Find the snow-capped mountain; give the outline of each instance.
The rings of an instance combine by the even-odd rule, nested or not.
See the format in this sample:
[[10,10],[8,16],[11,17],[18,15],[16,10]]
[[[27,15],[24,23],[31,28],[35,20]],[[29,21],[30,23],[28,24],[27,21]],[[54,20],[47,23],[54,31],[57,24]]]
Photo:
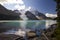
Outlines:
[[38,19],[46,19],[46,16],[42,13],[36,10],[32,10],[34,11],[30,11],[31,13],[35,15]]
[[24,20],[35,20],[46,19],[46,16],[42,13],[40,13],[40,12],[36,10],[31,9],[29,10],[15,10],[15,12],[19,13],[20,12],[21,13],[20,17]]
[[[46,19],[46,16],[43,13],[38,12],[37,10],[32,10],[32,9],[26,11],[25,10],[22,10],[22,11],[20,10],[21,15],[19,16],[24,15],[27,16],[25,18],[27,17],[27,19],[29,19],[29,20],[40,20],[40,19]],[[24,18],[24,17],[23,18]]]
[[38,20],[38,18],[36,18],[36,17],[32,12],[28,11],[27,10],[25,14],[29,20]]
[[27,19],[31,20],[35,20],[46,19],[46,16],[42,13],[41,13],[36,10],[31,9],[29,10],[12,10],[14,11],[6,9],[4,6],[0,5],[0,16],[1,14],[0,19],[6,19],[4,20],[8,19],[6,20],[10,19],[8,20],[12,19],[10,20],[16,19],[14,20],[20,19],[20,18],[24,20],[29,20]]

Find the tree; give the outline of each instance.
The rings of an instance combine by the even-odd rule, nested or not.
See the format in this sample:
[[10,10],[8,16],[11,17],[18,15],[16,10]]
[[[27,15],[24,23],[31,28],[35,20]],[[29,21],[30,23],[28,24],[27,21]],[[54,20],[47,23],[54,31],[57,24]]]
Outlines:
[[58,15],[57,20],[57,27],[54,33],[56,40],[60,40],[60,0],[53,0],[55,1],[57,5],[56,5],[57,17]]
[[56,4],[56,9],[58,17],[58,20],[60,20],[60,0],[55,0],[57,5]]

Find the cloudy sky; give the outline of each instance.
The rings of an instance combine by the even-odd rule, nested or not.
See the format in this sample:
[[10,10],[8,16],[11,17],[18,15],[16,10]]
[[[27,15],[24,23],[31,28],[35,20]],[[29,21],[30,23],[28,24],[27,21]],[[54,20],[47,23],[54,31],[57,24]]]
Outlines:
[[46,13],[51,13],[55,14],[56,12],[55,13],[56,3],[52,0],[0,0],[0,4],[1,4],[7,8],[8,9],[12,10],[16,9],[20,10],[24,9],[29,10],[32,9],[30,8],[38,10],[39,12]]

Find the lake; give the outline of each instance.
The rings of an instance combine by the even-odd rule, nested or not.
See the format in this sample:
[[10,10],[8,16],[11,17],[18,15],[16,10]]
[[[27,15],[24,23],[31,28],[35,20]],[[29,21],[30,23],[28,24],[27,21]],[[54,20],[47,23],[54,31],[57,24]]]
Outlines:
[[[4,29],[8,29],[8,30],[6,30],[6,32],[2,32],[6,34],[16,34],[16,35],[23,35],[24,36],[26,32],[30,31],[32,30],[35,31],[35,30],[48,29],[50,27],[50,25],[52,25],[52,24],[56,24],[56,20],[28,20],[26,21],[24,20],[24,21],[0,21],[0,23],[1,25],[0,25],[0,28],[2,28],[3,29],[4,28]],[[1,23],[2,23],[2,24]]]

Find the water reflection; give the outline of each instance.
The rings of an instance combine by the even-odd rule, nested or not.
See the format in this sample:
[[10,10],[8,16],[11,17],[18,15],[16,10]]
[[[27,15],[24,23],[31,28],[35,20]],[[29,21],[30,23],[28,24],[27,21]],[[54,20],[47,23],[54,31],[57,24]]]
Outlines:
[[[1,28],[6,30],[6,32],[2,32],[6,34],[16,34],[16,35],[21,35],[24,36],[26,34],[26,32],[31,30],[35,31],[36,30],[46,29],[49,28],[51,24],[52,25],[52,24],[55,24],[57,22],[53,20],[39,20],[39,21],[38,20],[30,20],[30,21],[10,21],[10,22],[5,22],[5,23],[2,23],[2,22],[0,23],[1,25],[0,25],[0,30]],[[6,29],[8,29],[7,31]],[[2,24],[1,23],[2,23]]]
[[57,20],[46,20],[46,21],[45,25],[46,29],[50,27],[50,25],[58,23],[55,21]]

